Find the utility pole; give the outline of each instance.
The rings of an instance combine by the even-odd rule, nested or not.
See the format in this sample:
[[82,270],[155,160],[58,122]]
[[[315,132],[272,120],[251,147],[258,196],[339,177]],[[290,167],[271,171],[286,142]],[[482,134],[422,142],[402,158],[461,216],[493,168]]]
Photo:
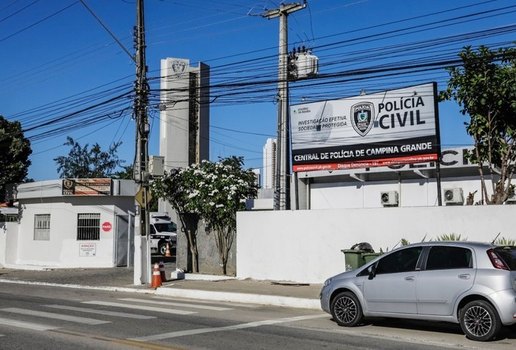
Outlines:
[[135,37],[136,63],[135,97],[134,104],[134,109],[136,125],[136,152],[133,173],[134,179],[138,186],[138,193],[136,197],[135,236],[134,282],[135,285],[141,283],[145,284],[150,283],[150,243],[148,231],[148,226],[149,222],[148,215],[149,212],[148,207],[150,197],[149,188],[148,161],[148,144],[149,128],[147,112],[149,88],[146,75],[147,71],[145,51],[144,4],[144,0],[137,0],[136,5],[136,9],[137,21],[134,33]]
[[289,14],[305,8],[306,4],[306,0],[303,4],[295,3],[281,4],[278,9],[270,10],[261,15],[269,19],[279,17],[279,54],[278,95],[277,152],[275,174],[274,210],[286,210],[290,209],[290,155],[289,109],[288,64],[288,23],[287,19]]

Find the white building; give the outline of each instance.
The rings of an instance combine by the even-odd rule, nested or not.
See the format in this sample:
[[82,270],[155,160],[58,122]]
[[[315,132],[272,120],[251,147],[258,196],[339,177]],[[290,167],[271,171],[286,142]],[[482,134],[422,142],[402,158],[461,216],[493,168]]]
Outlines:
[[13,267],[45,267],[76,268],[125,266],[131,263],[133,247],[133,222],[134,198],[136,191],[136,186],[133,180],[92,179],[64,179],[26,183],[18,186],[17,197],[19,212],[19,222],[7,222],[2,224],[0,239],[0,266]]
[[[345,170],[299,172],[295,174],[298,180],[293,183],[297,191],[292,191],[292,207],[299,209],[381,208],[386,207],[429,207],[438,206],[438,197],[437,170],[434,162],[430,163],[408,164],[396,166],[368,168]],[[481,184],[477,165],[469,163],[465,156],[467,148],[443,150],[440,165],[441,189],[442,206],[475,204],[481,200]],[[491,182],[487,181],[488,196],[492,194]],[[516,197],[509,199],[508,204],[516,201]]]
[[255,183],[259,188],[261,181],[261,170],[259,168],[258,168],[251,169],[254,174],[255,174]]
[[265,189],[275,189],[275,179],[276,157],[277,147],[275,138],[268,138],[263,148],[263,165],[262,188]]

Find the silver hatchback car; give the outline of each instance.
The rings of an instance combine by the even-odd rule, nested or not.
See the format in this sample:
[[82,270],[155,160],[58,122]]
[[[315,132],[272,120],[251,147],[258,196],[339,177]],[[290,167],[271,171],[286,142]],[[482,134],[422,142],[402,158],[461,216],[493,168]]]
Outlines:
[[367,264],[355,270],[339,274],[325,281],[320,295],[322,309],[332,315],[334,320],[341,326],[355,326],[361,324],[365,317],[385,317],[404,318],[459,323],[462,330],[469,339],[480,341],[487,341],[495,338],[504,325],[508,326],[516,323],[516,246],[496,246],[488,243],[460,242],[427,242],[405,246],[384,254]]

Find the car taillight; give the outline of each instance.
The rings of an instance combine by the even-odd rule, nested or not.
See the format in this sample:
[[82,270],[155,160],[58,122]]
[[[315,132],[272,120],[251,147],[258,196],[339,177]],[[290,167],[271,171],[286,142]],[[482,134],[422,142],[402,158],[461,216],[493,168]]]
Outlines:
[[508,266],[505,263],[495,252],[493,249],[489,249],[487,252],[488,255],[493,266],[498,269],[509,270]]

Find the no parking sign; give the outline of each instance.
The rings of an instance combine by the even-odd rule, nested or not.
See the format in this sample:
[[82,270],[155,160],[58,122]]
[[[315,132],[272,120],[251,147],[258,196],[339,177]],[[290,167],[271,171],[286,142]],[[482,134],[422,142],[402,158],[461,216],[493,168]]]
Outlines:
[[108,232],[112,230],[112,225],[111,223],[106,221],[102,225],[102,229],[104,232]]

